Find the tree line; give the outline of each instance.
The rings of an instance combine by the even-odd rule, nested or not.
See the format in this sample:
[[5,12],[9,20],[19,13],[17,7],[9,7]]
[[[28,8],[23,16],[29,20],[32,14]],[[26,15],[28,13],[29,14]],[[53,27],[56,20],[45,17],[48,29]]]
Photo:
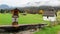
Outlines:
[[[0,9],[0,13],[11,13],[11,10],[5,9]],[[19,10],[19,13],[24,13],[26,11],[22,10]]]

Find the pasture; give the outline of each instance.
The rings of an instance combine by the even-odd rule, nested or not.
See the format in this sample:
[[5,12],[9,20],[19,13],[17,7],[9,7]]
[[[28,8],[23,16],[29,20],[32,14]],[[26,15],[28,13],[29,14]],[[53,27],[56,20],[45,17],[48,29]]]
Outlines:
[[[43,16],[39,14],[29,14],[25,15],[19,14],[19,19],[18,20],[19,24],[36,24],[45,23],[49,25],[51,23],[49,21],[45,21],[43,20]],[[42,29],[37,32],[33,33],[36,34],[57,34],[58,30],[60,30],[60,25],[58,25],[56,26],[51,28],[49,27],[45,27],[45,29]],[[0,14],[0,25],[11,25],[12,21],[12,14],[10,14],[6,13],[8,14]]]
[[[48,23],[48,21],[43,21],[42,15],[36,14],[31,14],[23,15],[19,14],[19,19],[18,20],[19,24],[33,24],[44,23]],[[11,25],[12,21],[12,14],[0,14],[0,25]]]

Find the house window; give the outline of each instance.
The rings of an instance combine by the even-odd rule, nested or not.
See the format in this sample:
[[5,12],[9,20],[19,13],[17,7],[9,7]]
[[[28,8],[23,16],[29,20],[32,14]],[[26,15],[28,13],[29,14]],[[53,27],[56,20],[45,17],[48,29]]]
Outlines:
[[48,19],[48,16],[47,17]]

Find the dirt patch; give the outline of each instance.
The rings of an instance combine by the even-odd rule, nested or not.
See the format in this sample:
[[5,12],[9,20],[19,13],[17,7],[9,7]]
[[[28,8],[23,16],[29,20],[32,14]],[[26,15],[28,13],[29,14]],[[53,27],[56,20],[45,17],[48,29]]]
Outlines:
[[26,31],[23,31],[16,34],[32,34],[35,33],[30,31],[30,30]]
[[58,31],[57,34],[60,34],[60,31]]

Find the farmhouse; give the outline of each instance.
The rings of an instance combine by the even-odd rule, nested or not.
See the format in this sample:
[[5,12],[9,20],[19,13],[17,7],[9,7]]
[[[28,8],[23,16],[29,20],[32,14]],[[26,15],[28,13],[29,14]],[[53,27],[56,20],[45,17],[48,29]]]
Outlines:
[[55,21],[56,19],[56,11],[52,10],[49,9],[49,10],[44,11],[43,16],[43,20],[51,21]]

